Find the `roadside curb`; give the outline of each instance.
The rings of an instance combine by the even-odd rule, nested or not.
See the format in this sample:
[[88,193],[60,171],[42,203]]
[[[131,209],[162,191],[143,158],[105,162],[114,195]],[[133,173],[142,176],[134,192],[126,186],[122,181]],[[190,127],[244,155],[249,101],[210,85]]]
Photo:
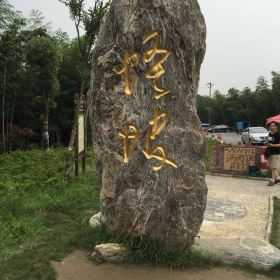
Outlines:
[[229,177],[235,178],[248,179],[262,181],[269,181],[270,179],[271,178],[266,178],[254,177],[238,175],[227,174],[219,173],[206,172],[205,174],[208,175],[212,176]]
[[265,240],[270,243],[271,234],[272,228],[272,224],[274,212],[274,197],[275,196],[271,195],[269,197],[269,211],[268,222],[266,231]]

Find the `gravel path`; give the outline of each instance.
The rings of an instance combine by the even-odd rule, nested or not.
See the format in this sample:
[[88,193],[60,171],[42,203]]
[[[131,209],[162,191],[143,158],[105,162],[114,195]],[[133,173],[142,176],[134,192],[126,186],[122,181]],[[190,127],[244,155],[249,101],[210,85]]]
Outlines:
[[239,178],[206,175],[206,180],[208,187],[208,200],[207,207],[203,224],[199,233],[200,238],[214,239],[215,238],[227,238],[229,239],[244,236],[264,240],[265,238],[269,212],[269,196],[271,195],[280,197],[280,184],[272,187],[267,187],[267,181],[263,180],[255,180]]

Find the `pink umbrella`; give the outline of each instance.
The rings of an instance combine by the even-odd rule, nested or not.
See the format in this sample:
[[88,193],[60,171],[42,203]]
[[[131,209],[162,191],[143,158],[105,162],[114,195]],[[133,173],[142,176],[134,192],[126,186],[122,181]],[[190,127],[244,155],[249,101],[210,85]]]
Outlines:
[[278,116],[271,117],[266,120],[266,124],[268,124],[272,122],[273,121],[280,123],[280,115],[276,115]]

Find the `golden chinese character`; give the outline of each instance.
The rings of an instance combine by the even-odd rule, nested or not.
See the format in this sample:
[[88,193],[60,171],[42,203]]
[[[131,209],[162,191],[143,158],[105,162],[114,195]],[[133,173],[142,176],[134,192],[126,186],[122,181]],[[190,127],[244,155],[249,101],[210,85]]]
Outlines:
[[[124,131],[119,133],[119,136],[123,138],[124,140],[124,163],[128,163],[131,155],[135,149],[139,138],[139,131],[137,127],[132,124],[128,123],[129,124],[126,124]],[[131,145],[129,147],[129,141],[131,141]]]
[[[167,112],[161,112],[157,107],[152,118],[149,122],[149,123],[152,127],[151,134],[150,136],[153,141],[155,138],[155,136],[159,135],[161,132],[165,127],[168,121],[168,117],[169,117]],[[162,118],[162,122],[160,124],[159,122]]]
[[157,63],[153,64],[146,74],[146,78],[153,79],[153,85],[156,92],[155,99],[159,99],[170,92],[170,90],[163,88],[162,87],[158,85],[158,81],[161,76],[165,73],[165,70],[162,64],[167,60],[171,53],[169,50],[164,48],[160,48],[160,31],[157,30],[150,33],[144,37],[143,42],[144,44],[153,39],[155,40],[155,45],[151,48],[146,51],[144,55],[144,61],[147,63],[151,61],[155,56],[156,54],[160,54],[163,56],[162,57]]
[[133,66],[137,65],[139,61],[139,57],[137,53],[131,53],[128,51],[126,51],[124,59],[123,66],[118,67],[114,67],[113,70],[116,74],[120,74],[124,73],[125,79],[125,92],[127,95],[131,95],[135,86],[136,78],[135,74],[131,74],[129,70],[129,66],[133,67]]
[[[178,166],[172,161],[166,157],[166,154],[164,149],[161,145],[157,145],[156,147],[152,149],[151,147],[151,143],[155,138],[163,130],[165,126],[168,121],[168,115],[166,112],[162,112],[159,110],[157,108],[152,118],[149,122],[149,123],[152,127],[148,130],[146,137],[146,146],[145,150],[142,150],[145,156],[148,160],[154,158],[158,159],[160,162],[159,164],[153,167],[153,170],[158,171],[165,165],[163,164],[169,164],[174,167],[177,168]],[[160,124],[160,122],[161,118],[162,120]]]

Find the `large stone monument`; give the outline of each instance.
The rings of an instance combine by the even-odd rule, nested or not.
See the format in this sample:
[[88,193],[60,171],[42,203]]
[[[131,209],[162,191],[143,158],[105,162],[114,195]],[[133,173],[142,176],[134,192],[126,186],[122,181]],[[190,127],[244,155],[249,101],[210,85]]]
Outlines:
[[93,140],[97,171],[102,183],[101,198],[101,207],[102,217],[112,233],[117,235],[152,236],[163,242],[169,248],[188,248],[192,243],[202,223],[206,204],[207,188],[205,181],[204,157],[206,149],[206,139],[196,112],[196,96],[198,87],[200,67],[205,53],[206,27],[197,0],[113,0],[100,31],[93,56],[91,88],[90,92],[91,102],[91,121],[93,128]]

